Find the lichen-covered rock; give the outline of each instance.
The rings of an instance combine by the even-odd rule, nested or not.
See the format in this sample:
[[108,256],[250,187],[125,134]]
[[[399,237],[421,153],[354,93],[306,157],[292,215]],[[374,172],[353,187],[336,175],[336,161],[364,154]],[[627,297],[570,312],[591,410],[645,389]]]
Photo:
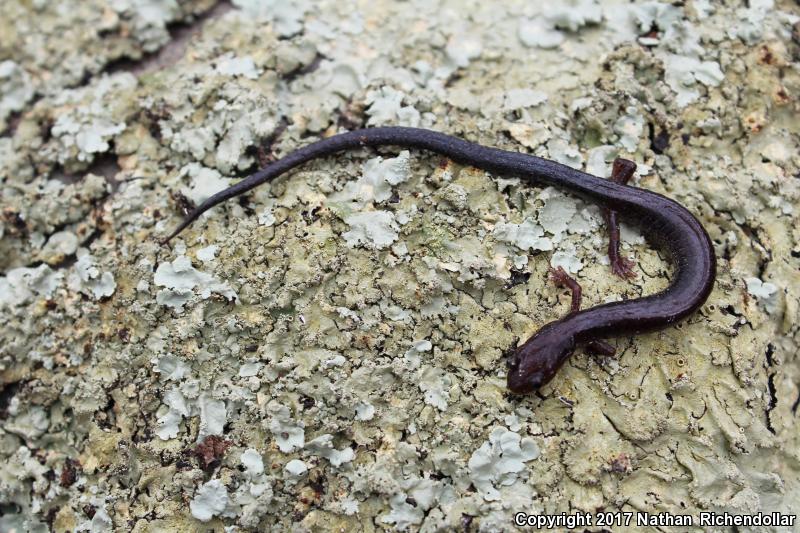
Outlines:
[[[58,531],[317,530],[513,530],[513,512],[636,511],[680,513],[796,511],[800,489],[798,405],[800,322],[800,171],[798,6],[786,1],[645,3],[579,0],[558,3],[279,1],[187,2],[23,2],[11,0],[0,23],[0,479],[0,530]],[[609,274],[602,210],[555,187],[533,187],[514,176],[497,176],[430,154],[390,147],[358,150],[318,160],[205,214],[167,247],[159,243],[186,212],[237,179],[322,136],[382,124],[428,127],[488,145],[537,155],[607,178],[615,156],[638,162],[634,185],[668,195],[695,213],[710,233],[718,259],[718,279],[709,301],[692,317],[659,332],[614,340],[615,357],[576,353],[539,395],[512,397],[505,388],[506,355],[540,327],[568,313],[571,297],[548,279],[548,268],[561,266],[582,282],[584,306],[652,294],[668,285],[673,268],[644,238],[648,231],[622,212],[622,253],[636,262],[636,279],[620,280]],[[186,27],[206,11],[209,20]]]

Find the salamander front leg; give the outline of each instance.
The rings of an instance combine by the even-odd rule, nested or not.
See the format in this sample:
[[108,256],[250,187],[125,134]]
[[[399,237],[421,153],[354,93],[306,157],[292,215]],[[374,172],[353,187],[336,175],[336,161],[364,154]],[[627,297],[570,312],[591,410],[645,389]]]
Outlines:
[[[608,228],[609,237],[608,254],[612,271],[617,276],[630,279],[636,277],[636,273],[632,270],[636,263],[624,257],[620,253],[620,232],[617,212],[609,209],[604,208],[603,211]],[[636,164],[632,161],[621,158],[616,158],[613,163],[610,180],[616,183],[623,184],[627,184],[636,169]]]

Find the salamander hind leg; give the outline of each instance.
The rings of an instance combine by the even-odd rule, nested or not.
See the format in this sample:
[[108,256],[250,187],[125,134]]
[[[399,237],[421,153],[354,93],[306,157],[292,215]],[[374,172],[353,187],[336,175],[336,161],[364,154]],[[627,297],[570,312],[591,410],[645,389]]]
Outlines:
[[[617,276],[630,279],[637,276],[633,269],[636,263],[620,254],[620,231],[617,212],[609,209],[603,209],[604,214],[608,228],[609,237],[608,254],[612,271]],[[616,183],[623,184],[627,184],[636,169],[636,162],[621,158],[616,158],[613,163],[610,180]]]
[[587,353],[594,355],[609,356],[613,356],[616,352],[616,348],[609,343],[601,340],[596,340],[591,342],[587,343],[585,349]]
[[559,287],[568,288],[572,294],[570,313],[574,313],[580,310],[582,295],[582,290],[580,285],[575,279],[568,275],[566,271],[560,266],[555,268],[549,267],[549,278]]

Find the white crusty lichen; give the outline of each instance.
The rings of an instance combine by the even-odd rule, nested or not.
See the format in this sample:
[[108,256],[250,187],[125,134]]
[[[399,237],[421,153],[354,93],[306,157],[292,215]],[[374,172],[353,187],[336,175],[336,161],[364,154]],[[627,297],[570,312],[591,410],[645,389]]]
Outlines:
[[626,114],[621,116],[614,124],[614,130],[619,136],[619,142],[626,151],[631,152],[635,152],[644,130],[644,117],[638,111],[636,107],[632,106],[626,110]]
[[413,343],[410,349],[406,350],[404,357],[409,368],[416,369],[421,365],[422,359],[422,355],[426,352],[430,352],[433,347],[432,343],[428,340],[420,340]]
[[[97,154],[107,152],[110,147],[109,140],[125,130],[126,124],[115,117],[112,106],[120,104],[110,102],[111,95],[132,92],[138,81],[130,73],[121,73],[116,75],[102,78],[96,86],[67,92],[57,99],[68,111],[59,114],[50,131],[61,144],[64,150],[80,162],[91,162]],[[68,158],[61,158],[65,163]]]
[[392,196],[393,187],[408,180],[410,173],[410,153],[405,149],[399,153],[397,157],[385,159],[381,157],[371,158],[363,164],[361,177],[357,180],[347,183],[341,192],[331,196],[333,203],[340,201],[351,202],[357,205],[362,206],[371,202],[384,202]]
[[765,282],[758,278],[754,277],[745,279],[748,293],[757,299],[762,306],[770,313],[776,312],[778,301],[778,287],[774,284],[769,282]]
[[532,47],[539,47],[545,49],[549,49],[556,48],[564,42],[565,38],[563,32],[557,30],[552,22],[541,17],[521,19],[518,24],[517,33],[519,39],[525,46]]
[[252,57],[247,56],[241,57],[234,56],[233,54],[229,54],[218,61],[216,68],[217,72],[224,75],[233,76],[243,76],[250,79],[257,79],[260,74],[260,70],[256,67]]
[[224,401],[213,399],[208,393],[203,393],[198,397],[185,387],[175,386],[166,393],[164,400],[165,411],[158,419],[156,433],[162,440],[168,440],[176,438],[180,432],[182,419],[194,416],[199,416],[198,441],[209,435],[222,435],[227,419],[227,410]]
[[229,502],[229,496],[226,488],[220,479],[212,479],[201,486],[197,491],[194,498],[190,501],[190,508],[192,516],[202,522],[207,522],[224,511]]
[[297,459],[293,459],[286,464],[285,469],[289,476],[293,478],[299,478],[308,471],[308,466],[302,461]]
[[10,309],[17,306],[30,302],[34,296],[40,296],[46,298],[50,298],[61,283],[63,273],[52,270],[46,263],[34,268],[20,267],[7,271],[5,276],[0,277],[0,307],[6,307]]
[[382,523],[393,524],[398,530],[403,531],[407,530],[411,527],[420,524],[424,517],[424,511],[408,502],[408,496],[404,493],[400,493],[393,496],[390,500],[391,512],[381,518]]
[[529,218],[527,218],[518,224],[502,222],[496,225],[494,229],[494,234],[497,239],[514,245],[522,250],[534,250],[545,251],[553,249],[553,244],[550,238],[544,236],[544,230],[540,224]]
[[350,231],[343,233],[343,237],[350,246],[364,245],[378,249],[386,248],[394,242],[399,236],[399,228],[393,213],[387,211],[375,210],[350,214],[343,219],[351,227]]
[[430,368],[424,369],[420,376],[419,383],[420,390],[424,393],[424,399],[425,403],[433,406],[444,412],[447,409],[449,397],[449,390],[452,385],[452,379],[448,374],[440,369]]
[[333,435],[325,434],[317,437],[306,444],[304,448],[313,454],[326,458],[334,467],[338,467],[345,463],[351,462],[355,457],[355,453],[351,448],[347,447],[338,450],[334,447],[333,440]]
[[6,121],[12,113],[21,111],[33,96],[34,92],[32,84],[28,73],[12,60],[5,60],[0,63],[0,130],[5,129]]
[[273,435],[277,445],[283,453],[289,453],[302,448],[305,444],[305,434],[302,422],[296,422],[291,418],[291,414],[288,407],[275,403],[271,403],[270,408],[271,416],[269,422],[269,428]]
[[111,8],[123,17],[130,19],[132,28],[137,36],[144,44],[143,48],[147,51],[153,51],[168,41],[170,36],[167,25],[178,17],[180,11],[177,0],[161,0],[157,1],[151,0],[140,1],[126,0],[111,0],[109,3]]
[[592,24],[599,24],[602,20],[603,16],[601,6],[597,0],[565,0],[551,10],[547,9],[547,18],[558,28],[562,28],[574,32],[585,26]]
[[182,189],[182,193],[196,204],[200,204],[214,194],[230,186],[230,181],[222,176],[217,170],[204,167],[196,163],[189,163],[181,169],[179,176],[189,176],[191,180],[189,187]]
[[260,453],[256,450],[248,447],[241,455],[241,464],[245,467],[247,475],[252,478],[255,478],[263,474],[264,468],[263,460]]
[[587,25],[599,24],[603,18],[602,8],[596,0],[568,0],[543,10],[534,17],[521,19],[518,24],[517,33],[520,40],[525,46],[542,48],[546,49],[555,48],[562,44],[567,38],[562,30],[574,32]]
[[371,126],[387,125],[391,124],[412,127],[416,127],[420,126],[421,117],[419,111],[412,105],[404,105],[405,97],[404,93],[391,87],[387,86],[378,90],[374,90],[367,93],[366,101],[369,105],[365,113],[370,117],[367,124]]
[[725,79],[718,63],[714,61],[703,61],[691,56],[668,54],[664,59],[667,71],[666,80],[669,85],[677,94],[677,102],[679,106],[684,106],[696,100],[699,96],[698,84],[709,86],[718,86]]
[[306,0],[233,0],[234,5],[242,10],[243,15],[271,21],[280,36],[289,37],[303,30],[303,15],[311,7]]
[[158,426],[155,432],[162,440],[167,440],[172,439],[178,436],[180,429],[179,425],[184,417],[190,416],[190,410],[185,398],[178,388],[173,388],[164,397],[164,404],[167,408],[166,412],[158,418],[157,422]]
[[172,354],[165,354],[153,361],[154,369],[160,376],[162,381],[172,383],[163,398],[163,404],[159,411],[155,433],[163,440],[175,439],[181,432],[181,424],[185,418],[199,416],[199,422],[197,435],[198,441],[210,435],[222,435],[227,421],[228,410],[224,401],[213,397],[212,393],[201,390],[198,381],[191,376],[191,367],[184,361]]

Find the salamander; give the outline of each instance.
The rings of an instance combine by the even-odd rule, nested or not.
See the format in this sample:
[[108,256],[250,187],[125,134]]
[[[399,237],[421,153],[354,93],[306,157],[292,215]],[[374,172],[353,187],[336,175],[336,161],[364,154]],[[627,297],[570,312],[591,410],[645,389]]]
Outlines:
[[[521,394],[533,392],[551,380],[579,344],[591,344],[606,338],[662,329],[674,324],[691,314],[703,304],[712,290],[716,273],[716,261],[711,241],[702,224],[682,205],[660,194],[624,184],[636,168],[632,162],[618,158],[611,180],[598,177],[553,161],[531,155],[489,147],[431,130],[406,127],[374,127],[333,135],[298,149],[207,199],[190,212],[163,242],[167,243],[207,210],[314,159],[365,146],[398,146],[434,152],[461,164],[478,168],[496,175],[514,176],[535,185],[558,187],[597,203],[605,210],[607,220],[616,226],[616,214],[639,226],[649,240],[669,253],[675,268],[670,285],[659,293],[645,297],[599,305],[573,312],[562,318],[544,325],[520,346],[510,358],[506,384],[511,392]],[[618,275],[629,276],[630,265],[620,258],[616,264],[612,256],[612,268]],[[609,253],[618,255],[618,233],[615,242],[609,242]],[[610,240],[615,240],[613,227]]]

